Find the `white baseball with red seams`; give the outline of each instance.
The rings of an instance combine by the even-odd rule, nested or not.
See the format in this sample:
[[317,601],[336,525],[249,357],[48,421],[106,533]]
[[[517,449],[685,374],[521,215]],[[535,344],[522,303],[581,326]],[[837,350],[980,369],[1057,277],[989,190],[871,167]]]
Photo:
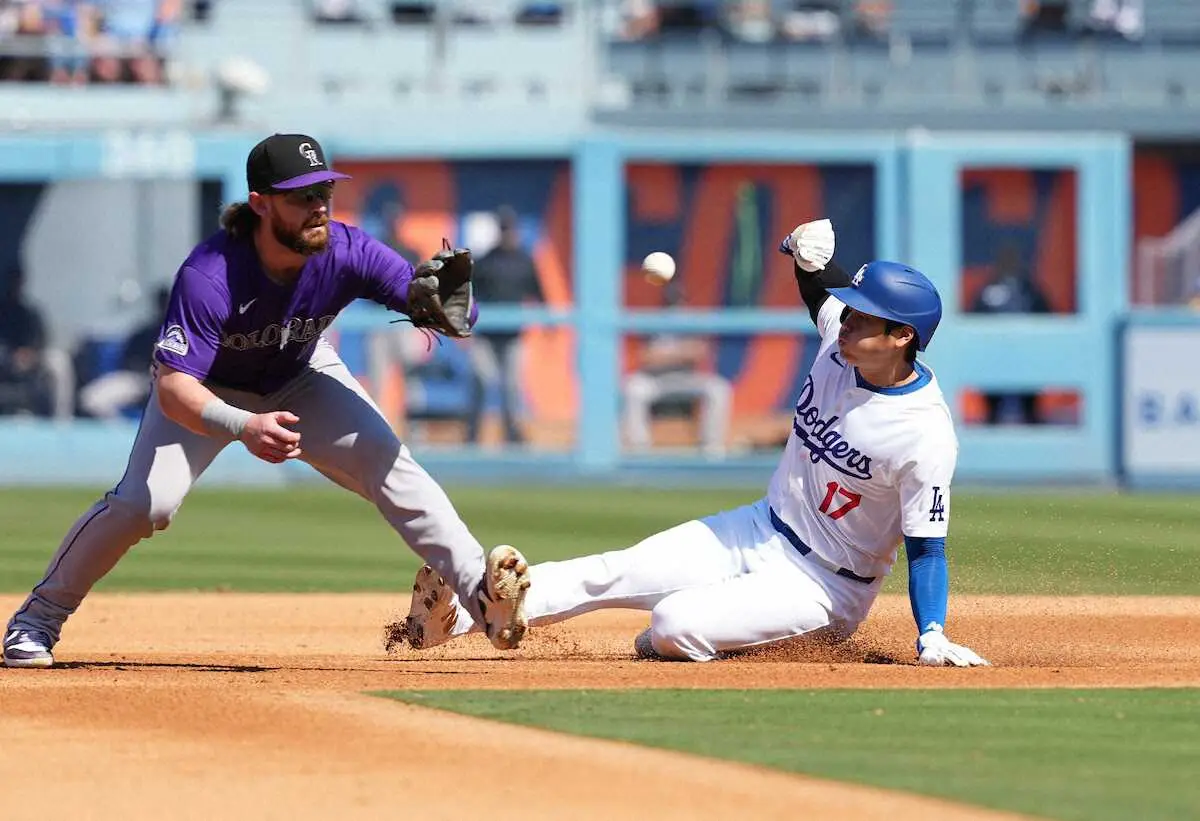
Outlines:
[[676,263],[672,256],[665,252],[657,251],[649,254],[643,259],[642,269],[647,279],[655,284],[661,285],[670,281],[676,273]]

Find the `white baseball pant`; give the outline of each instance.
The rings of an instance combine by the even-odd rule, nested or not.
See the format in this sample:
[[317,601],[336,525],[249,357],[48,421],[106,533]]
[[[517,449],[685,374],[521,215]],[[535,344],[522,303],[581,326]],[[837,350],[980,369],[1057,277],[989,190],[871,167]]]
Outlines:
[[[656,653],[668,659],[711,661],[723,654],[814,634],[836,642],[849,637],[866,617],[882,585],[882,577],[868,584],[843,577],[801,555],[771,523],[766,500],[682,524],[651,536],[627,549],[532,566],[525,608],[532,625],[546,625],[606,607],[651,610],[651,643]],[[461,606],[454,632],[460,634],[478,629]]]

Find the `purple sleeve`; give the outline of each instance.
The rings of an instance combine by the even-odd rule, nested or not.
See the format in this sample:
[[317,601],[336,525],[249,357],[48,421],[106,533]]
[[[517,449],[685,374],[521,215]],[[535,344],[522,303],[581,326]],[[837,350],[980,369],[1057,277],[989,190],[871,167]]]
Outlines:
[[406,310],[408,287],[413,278],[413,266],[393,249],[356,228],[351,228],[351,257],[353,265],[361,279],[363,286],[362,296],[385,306],[389,309],[402,312]]
[[206,275],[195,269],[185,266],[180,270],[173,287],[161,332],[154,351],[154,360],[202,380],[207,377],[220,346],[222,325],[229,317],[231,310],[228,296],[220,294]]

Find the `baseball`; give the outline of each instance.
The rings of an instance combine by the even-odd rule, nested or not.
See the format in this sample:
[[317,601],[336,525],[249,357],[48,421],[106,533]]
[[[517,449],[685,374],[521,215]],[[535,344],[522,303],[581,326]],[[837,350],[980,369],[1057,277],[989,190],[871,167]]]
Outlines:
[[676,271],[676,263],[670,254],[659,251],[651,253],[644,258],[642,265],[642,269],[647,279],[654,284],[663,285],[672,279]]

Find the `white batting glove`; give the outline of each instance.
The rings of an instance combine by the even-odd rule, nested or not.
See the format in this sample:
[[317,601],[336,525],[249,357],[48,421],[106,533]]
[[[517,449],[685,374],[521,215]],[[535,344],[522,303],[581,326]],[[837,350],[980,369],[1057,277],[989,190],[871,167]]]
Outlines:
[[926,666],[950,666],[963,667],[990,666],[989,662],[968,648],[949,641],[940,629],[933,629],[921,634],[917,641],[917,648],[919,655],[918,664]]
[[810,273],[823,270],[831,259],[835,249],[835,236],[831,221],[826,219],[800,224],[781,244],[781,251],[790,252],[801,269]]

